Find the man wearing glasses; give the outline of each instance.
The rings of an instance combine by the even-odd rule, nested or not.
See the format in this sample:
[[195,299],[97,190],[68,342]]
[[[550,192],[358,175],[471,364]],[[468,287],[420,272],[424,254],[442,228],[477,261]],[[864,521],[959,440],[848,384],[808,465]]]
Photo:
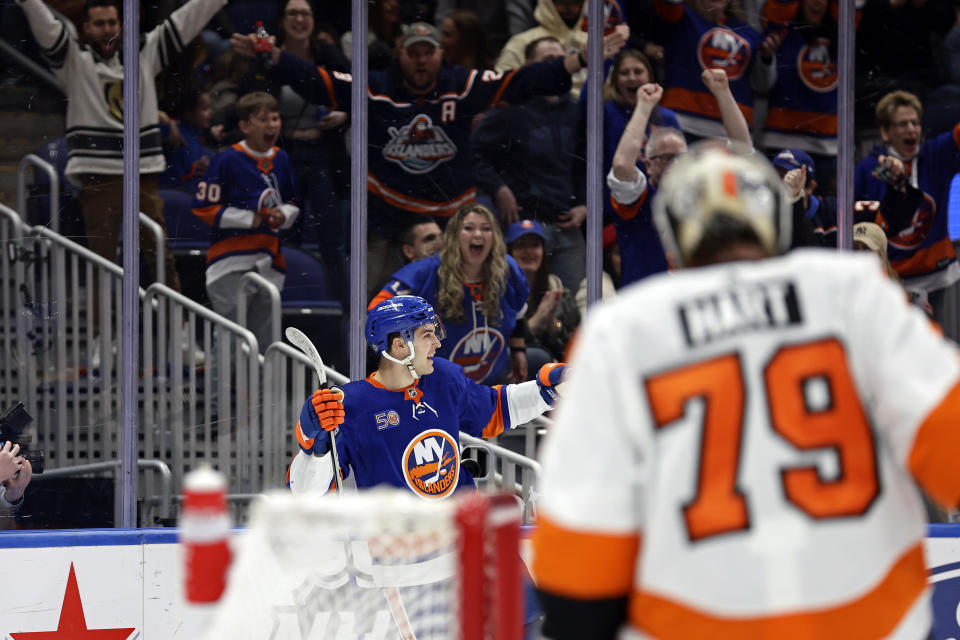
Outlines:
[[[617,147],[607,182],[611,192],[611,201],[616,215],[614,219],[622,262],[622,287],[653,274],[667,270],[669,262],[652,221],[651,212],[652,197],[664,173],[676,158],[687,151],[687,144],[682,131],[671,127],[662,127],[654,129],[644,145],[646,127],[650,116],[662,97],[663,88],[656,84],[645,84],[637,92],[637,104]],[[731,93],[725,71],[717,69],[710,69],[703,72],[701,79],[716,98],[729,139],[750,145],[751,140],[748,126]]]
[[948,230],[947,212],[951,180],[958,169],[957,154],[960,147],[960,123],[952,130],[924,142],[922,128],[923,108],[919,99],[909,92],[898,90],[886,94],[876,105],[875,116],[883,142],[857,165],[854,178],[854,200],[882,201],[889,185],[899,188],[898,181],[922,191],[923,197],[906,226],[894,224],[879,215],[875,222],[885,229],[889,243],[888,254],[891,263],[908,291],[921,297],[925,295],[933,309],[934,317],[950,337],[956,338],[956,328],[944,324],[944,295],[947,288],[960,280],[960,270]]

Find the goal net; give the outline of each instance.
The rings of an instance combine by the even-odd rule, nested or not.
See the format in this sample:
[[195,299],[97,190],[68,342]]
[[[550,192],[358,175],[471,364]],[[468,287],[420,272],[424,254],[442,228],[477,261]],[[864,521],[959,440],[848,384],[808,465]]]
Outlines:
[[203,637],[207,640],[235,639],[278,640],[512,640],[522,638],[523,601],[519,549],[520,507],[514,497],[478,495],[435,502],[425,501],[404,490],[381,489],[342,496],[268,495],[254,505],[249,529],[236,537],[235,554],[226,589]]

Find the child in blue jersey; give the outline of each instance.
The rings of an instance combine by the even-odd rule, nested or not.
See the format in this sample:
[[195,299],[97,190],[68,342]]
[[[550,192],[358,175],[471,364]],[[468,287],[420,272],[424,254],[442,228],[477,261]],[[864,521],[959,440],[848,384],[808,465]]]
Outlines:
[[407,265],[395,272],[392,279],[371,302],[368,309],[398,294],[420,295],[437,308],[447,330],[448,340],[439,350],[439,355],[462,367],[469,378],[479,383],[518,382],[527,379],[525,314],[529,288],[525,274],[507,252],[499,226],[491,211],[480,204],[471,204],[460,208],[447,225],[440,253]]
[[[279,104],[266,92],[254,92],[239,98],[236,107],[240,128],[246,138],[216,156],[198,185],[193,204],[193,213],[212,228],[212,243],[207,253],[206,289],[214,309],[220,314],[232,320],[237,320],[237,296],[242,276],[254,270],[282,290],[285,273],[285,262],[280,250],[279,230],[291,228],[299,213],[299,207],[293,202],[296,193],[293,168],[287,154],[275,145],[280,129]],[[261,351],[269,344],[270,301],[267,292],[257,288],[248,302],[247,326],[256,335]]]
[[378,369],[365,380],[349,382],[340,390],[318,390],[304,403],[295,432],[301,450],[291,464],[288,478],[292,491],[327,491],[334,477],[327,432],[334,431],[341,473],[346,477],[352,468],[358,488],[362,489],[384,484],[407,489],[426,499],[445,499],[459,489],[474,487],[472,476],[460,469],[459,431],[487,439],[528,421],[550,409],[556,398],[566,365],[553,362],[542,367],[535,381],[492,387],[478,385],[467,377],[459,366],[436,356],[445,332],[432,306],[418,296],[396,296],[381,303],[368,313],[365,332],[368,343],[381,357]]

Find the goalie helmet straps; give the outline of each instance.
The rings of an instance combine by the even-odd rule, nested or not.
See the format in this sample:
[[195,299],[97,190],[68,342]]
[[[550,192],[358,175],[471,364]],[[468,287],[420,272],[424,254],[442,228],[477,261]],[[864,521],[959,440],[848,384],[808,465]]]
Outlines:
[[[365,331],[366,340],[372,349],[383,357],[395,363],[405,365],[415,380],[420,377],[414,366],[414,332],[418,327],[430,324],[435,325],[437,339],[442,340],[445,336],[444,328],[433,307],[422,298],[410,295],[404,295],[391,298],[380,303],[368,313]],[[409,349],[409,354],[401,360],[389,354],[391,336],[400,334]]]

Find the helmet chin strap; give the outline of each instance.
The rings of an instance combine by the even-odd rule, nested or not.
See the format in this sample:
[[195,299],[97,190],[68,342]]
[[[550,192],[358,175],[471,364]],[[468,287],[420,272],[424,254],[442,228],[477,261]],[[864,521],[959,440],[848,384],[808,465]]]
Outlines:
[[410,352],[408,356],[401,360],[392,356],[386,350],[382,352],[383,357],[395,363],[406,366],[415,381],[420,377],[415,368],[413,362],[415,356],[413,343],[410,339],[405,342]]

